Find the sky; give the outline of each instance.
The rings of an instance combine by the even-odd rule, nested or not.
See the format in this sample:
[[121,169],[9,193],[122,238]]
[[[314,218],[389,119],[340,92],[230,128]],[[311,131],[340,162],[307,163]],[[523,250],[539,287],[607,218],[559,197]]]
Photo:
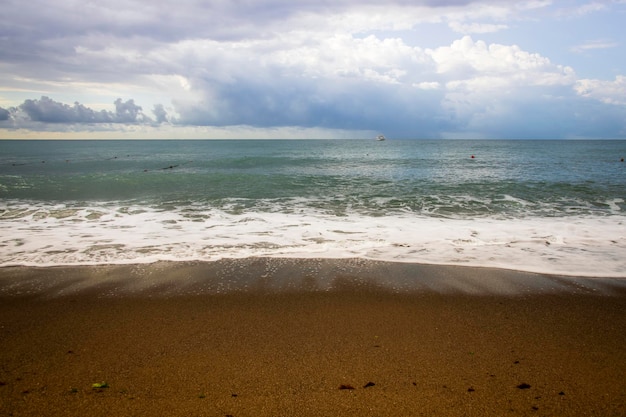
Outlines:
[[427,0],[110,0],[105,2],[92,0],[4,0],[0,12],[0,139],[45,138],[121,139],[170,138],[372,138],[379,134],[398,139],[512,138],[545,139],[626,138],[626,0],[591,1]]

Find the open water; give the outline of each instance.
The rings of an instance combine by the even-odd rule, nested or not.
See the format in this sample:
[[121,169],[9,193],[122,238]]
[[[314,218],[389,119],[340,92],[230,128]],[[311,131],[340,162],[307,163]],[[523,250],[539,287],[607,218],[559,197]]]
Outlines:
[[61,265],[153,262],[159,260],[210,260],[256,256],[269,257],[354,257],[389,261],[500,267],[527,271],[587,276],[626,277],[626,162],[626,141],[420,140],[340,140],[130,141],[0,141],[0,265]]

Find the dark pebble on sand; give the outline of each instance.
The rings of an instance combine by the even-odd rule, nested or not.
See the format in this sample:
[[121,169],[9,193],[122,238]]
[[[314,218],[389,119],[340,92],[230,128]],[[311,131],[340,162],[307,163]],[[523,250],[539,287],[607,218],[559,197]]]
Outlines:
[[366,388],[370,387],[375,386],[375,383],[374,383],[370,381],[371,382],[366,383],[363,388]]
[[350,385],[347,385],[341,384],[339,387],[340,390],[354,390],[354,387]]
[[532,387],[530,385],[526,383],[523,383],[519,385],[518,384],[517,388],[522,389],[528,389]]
[[471,392],[475,392],[475,389],[472,387],[471,387],[466,391]]

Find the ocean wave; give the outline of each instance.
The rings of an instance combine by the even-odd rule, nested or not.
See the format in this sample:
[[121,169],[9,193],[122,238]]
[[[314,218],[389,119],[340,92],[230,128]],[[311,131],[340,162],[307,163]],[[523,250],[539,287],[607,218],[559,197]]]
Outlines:
[[626,237],[623,233],[626,215],[600,216],[536,217],[503,219],[491,217],[457,218],[417,215],[410,211],[399,210],[384,216],[367,216],[355,211],[345,211],[343,215],[309,207],[310,202],[289,210],[226,210],[194,204],[170,204],[167,208],[118,203],[86,204],[77,203],[59,204],[15,202],[0,208],[0,266],[23,265],[69,265],[123,263],[143,263],[164,260],[198,260],[207,261],[225,258],[262,257],[290,257],[363,258],[389,261],[500,267],[535,272],[575,275],[624,277],[626,269]]

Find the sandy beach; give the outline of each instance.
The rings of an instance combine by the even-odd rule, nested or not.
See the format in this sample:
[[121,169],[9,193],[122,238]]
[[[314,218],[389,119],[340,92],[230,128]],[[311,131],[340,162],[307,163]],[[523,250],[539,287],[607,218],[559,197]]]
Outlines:
[[69,416],[73,415],[182,416],[517,416],[626,416],[626,279],[560,277],[503,270],[345,260],[245,259],[203,263],[162,263],[142,265],[29,268],[0,268],[0,416]]

